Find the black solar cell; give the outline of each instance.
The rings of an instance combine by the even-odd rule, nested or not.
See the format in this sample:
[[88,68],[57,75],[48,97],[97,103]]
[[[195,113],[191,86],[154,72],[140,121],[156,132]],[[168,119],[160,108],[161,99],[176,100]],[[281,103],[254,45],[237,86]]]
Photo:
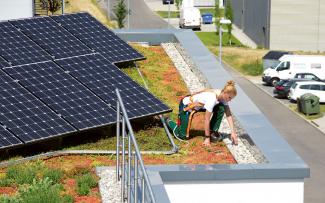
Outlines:
[[81,42],[49,17],[42,17],[38,18],[28,19],[23,20],[11,21],[12,24],[18,28],[25,34],[38,44],[45,50],[49,53],[56,58],[62,58],[80,55],[92,53],[92,50],[90,49]]
[[2,148],[6,148],[8,147],[18,145],[23,143],[18,139],[11,133],[5,129],[1,128],[0,129],[0,149]]
[[116,112],[112,109],[103,101],[94,94],[61,68],[52,62],[40,62],[42,63],[33,64],[10,68],[3,69],[14,78],[20,81],[21,84],[39,98],[51,108],[59,114],[79,130],[101,126],[116,122]]
[[[0,22],[0,54],[3,58],[12,63],[12,65],[18,65],[31,63],[43,61],[47,60],[51,60],[51,56],[47,53],[40,47],[34,42],[27,37],[21,32],[8,22]],[[0,58],[0,65],[3,66],[1,60]],[[4,64],[7,66],[9,65]]]
[[170,108],[164,104],[145,89],[139,85],[126,75],[122,71],[99,54],[88,55],[68,58],[66,59],[56,60],[57,63],[90,89],[100,97],[113,106],[116,107],[116,97],[115,88],[117,88],[121,91],[121,95],[130,118],[137,118],[152,115],[159,114],[170,111]]
[[73,14],[56,16],[50,17],[59,23],[66,29],[88,46],[100,53],[112,63],[144,59],[144,56],[142,55],[121,39],[114,33],[107,28],[89,14],[87,13],[79,13]]
[[24,142],[29,142],[55,136],[75,131],[73,127],[56,114],[30,93],[11,78],[1,71],[0,72],[0,123],[7,128]]
[[0,54],[0,69],[4,67],[8,67],[11,65],[5,61],[1,56]]

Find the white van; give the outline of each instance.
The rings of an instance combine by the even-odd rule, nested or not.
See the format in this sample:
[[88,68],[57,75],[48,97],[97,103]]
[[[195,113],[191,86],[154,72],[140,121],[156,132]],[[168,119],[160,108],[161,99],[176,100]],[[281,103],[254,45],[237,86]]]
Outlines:
[[192,7],[185,7],[181,9],[180,13],[179,26],[180,28],[184,28],[201,29],[201,16],[200,11],[198,8]]
[[325,56],[309,55],[284,55],[279,59],[279,63],[276,66],[268,68],[263,72],[262,81],[268,84],[274,85],[281,79],[285,80],[286,79],[292,79],[296,73],[312,73],[322,80],[325,80]]

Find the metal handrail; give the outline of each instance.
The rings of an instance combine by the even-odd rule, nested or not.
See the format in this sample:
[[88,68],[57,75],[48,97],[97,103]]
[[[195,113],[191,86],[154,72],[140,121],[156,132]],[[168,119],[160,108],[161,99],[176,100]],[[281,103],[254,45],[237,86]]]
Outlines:
[[[116,163],[116,177],[117,181],[121,181],[121,202],[127,201],[129,203],[132,201],[135,202],[151,202],[156,203],[155,199],[149,179],[144,165],[138,145],[135,138],[133,130],[131,125],[124,105],[118,89],[116,89],[117,101],[117,131],[116,133],[117,137],[116,156],[117,154]],[[128,152],[126,157],[126,138],[128,141]],[[120,162],[120,148],[122,148],[121,154],[122,156],[122,162]],[[120,143],[121,132],[122,130],[122,143]],[[148,191],[148,195],[145,195],[146,188]],[[138,195],[138,191],[141,191],[141,196]],[[119,127],[122,122],[122,129]],[[140,185],[139,180],[141,180]]]

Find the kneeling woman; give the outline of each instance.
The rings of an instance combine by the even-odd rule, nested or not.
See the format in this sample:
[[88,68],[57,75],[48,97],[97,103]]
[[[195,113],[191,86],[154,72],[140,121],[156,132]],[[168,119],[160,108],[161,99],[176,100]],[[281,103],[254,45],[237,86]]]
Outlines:
[[237,90],[236,90],[234,81],[227,81],[227,83],[222,90],[215,89],[207,90],[202,91],[186,97],[181,100],[179,106],[179,114],[178,116],[179,120],[178,125],[173,121],[167,118],[168,127],[172,130],[174,135],[180,139],[184,139],[189,136],[189,121],[194,112],[201,111],[205,111],[204,127],[205,135],[205,139],[202,145],[209,146],[210,144],[210,138],[218,133],[219,128],[224,114],[225,113],[231,132],[231,139],[233,143],[237,145],[238,139],[237,134],[235,130],[232,115],[228,103],[230,101],[237,95]]

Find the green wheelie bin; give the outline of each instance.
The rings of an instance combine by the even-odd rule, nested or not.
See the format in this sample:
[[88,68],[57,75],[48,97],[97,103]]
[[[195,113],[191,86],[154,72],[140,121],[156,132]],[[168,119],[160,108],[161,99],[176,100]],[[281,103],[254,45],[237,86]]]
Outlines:
[[[300,107],[301,112],[307,115],[313,114],[317,114],[320,113],[319,97],[318,97],[315,95],[310,93],[306,93],[302,95],[297,103],[298,106]],[[299,101],[301,103],[299,104],[298,103]]]

